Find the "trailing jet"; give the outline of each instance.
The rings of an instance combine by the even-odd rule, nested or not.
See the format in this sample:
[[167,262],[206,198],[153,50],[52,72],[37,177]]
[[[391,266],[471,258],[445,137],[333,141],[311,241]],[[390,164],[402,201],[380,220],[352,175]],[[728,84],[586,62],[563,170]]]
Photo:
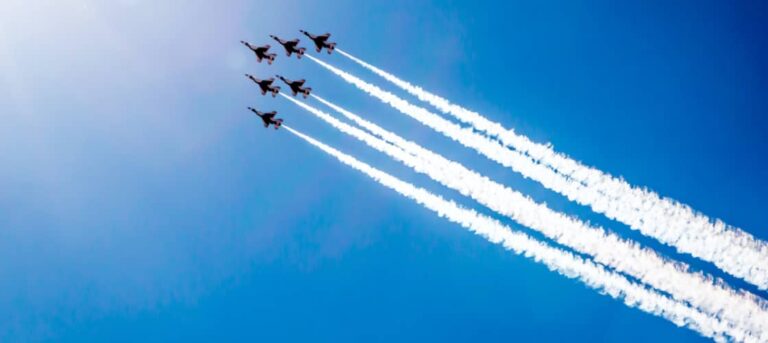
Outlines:
[[280,127],[283,122],[283,119],[274,119],[277,113],[276,111],[266,112],[262,112],[250,107],[247,108],[260,117],[263,121],[265,128],[268,128],[271,123],[276,130]]
[[297,58],[301,58],[305,51],[305,48],[301,47],[297,47],[299,43],[299,39],[289,40],[291,41],[285,41],[273,35],[269,36],[274,39],[278,42],[284,47],[286,51],[286,55],[290,57],[292,53],[296,54]]
[[331,54],[334,49],[337,43],[333,42],[330,43],[326,41],[330,38],[330,33],[326,33],[322,35],[318,35],[316,36],[309,33],[303,30],[298,30],[304,34],[311,39],[314,43],[316,47],[316,52],[321,52],[322,48],[326,48],[328,54]]
[[276,54],[272,53],[266,53],[270,49],[270,45],[268,44],[261,46],[254,46],[245,41],[239,41],[255,53],[258,62],[261,63],[262,59],[266,59],[268,64],[272,64],[276,57]]
[[261,94],[264,95],[268,92],[271,92],[273,97],[274,97],[278,94],[280,90],[280,86],[272,86],[273,81],[274,83],[274,78],[266,79],[264,80],[258,79],[253,76],[249,74],[244,74],[261,88]]
[[307,98],[313,88],[307,87],[302,87],[305,82],[304,79],[292,81],[283,77],[279,75],[275,75],[279,78],[284,82],[291,88],[293,96],[297,96],[297,93],[302,93],[303,97]]

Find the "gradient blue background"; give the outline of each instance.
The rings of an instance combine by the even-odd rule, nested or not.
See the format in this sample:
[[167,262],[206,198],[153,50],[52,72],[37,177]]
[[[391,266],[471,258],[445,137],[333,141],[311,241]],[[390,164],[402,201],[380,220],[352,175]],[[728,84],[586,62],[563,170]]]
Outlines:
[[[285,59],[279,46],[272,44],[279,57],[274,65],[258,64],[238,40],[267,43],[269,33],[298,38],[298,29],[331,33],[342,49],[545,143],[582,161],[686,203],[768,240],[764,218],[768,188],[768,63],[768,9],[764,3],[565,1],[516,2],[466,1],[205,2],[201,1],[7,1],[0,4],[0,341],[122,342],[149,341],[445,341],[449,342],[570,341],[702,341],[701,336],[612,300],[451,224],[342,165],[284,131],[265,130],[245,106],[278,110],[288,124],[399,176],[450,198],[456,195],[338,133],[285,100],[262,96],[242,75],[304,77],[316,93],[517,188],[556,208],[606,226],[766,298],[766,293],[723,274],[576,205],[463,148],[359,92],[308,60]],[[392,87],[338,55],[320,57],[372,81]]]

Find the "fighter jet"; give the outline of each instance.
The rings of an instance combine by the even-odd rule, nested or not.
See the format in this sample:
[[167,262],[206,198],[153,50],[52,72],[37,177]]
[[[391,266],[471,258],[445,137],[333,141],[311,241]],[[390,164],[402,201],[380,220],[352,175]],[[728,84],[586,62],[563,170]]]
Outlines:
[[272,64],[276,57],[276,54],[272,53],[266,53],[270,49],[270,45],[268,44],[258,47],[252,45],[245,41],[239,41],[255,53],[258,62],[261,63],[262,59],[266,59],[268,64]]
[[292,53],[296,53],[297,58],[301,58],[305,51],[305,48],[296,46],[299,44],[299,39],[289,40],[291,41],[285,41],[273,35],[269,36],[274,39],[278,42],[284,47],[286,51],[286,55],[290,57]]
[[283,119],[274,119],[277,113],[276,111],[266,112],[262,112],[250,107],[247,108],[260,117],[263,121],[265,128],[268,128],[271,123],[276,130],[280,127],[283,122]]
[[293,96],[297,96],[297,93],[301,93],[305,99],[310,93],[312,89],[309,87],[302,87],[305,82],[304,79],[292,81],[283,77],[279,75],[275,75],[279,78],[284,82],[291,88]]
[[298,30],[302,33],[311,39],[314,43],[316,47],[316,52],[321,52],[322,48],[326,48],[328,54],[331,54],[336,45],[335,41],[330,43],[326,41],[330,38],[330,33],[326,33],[322,35],[318,35],[316,36],[309,33],[303,30]]
[[271,78],[263,80],[258,79],[253,76],[249,74],[245,74],[246,78],[247,77],[259,86],[261,90],[261,94],[264,95],[268,92],[271,92],[273,97],[274,97],[278,94],[280,90],[280,86],[272,86],[273,81],[274,83],[274,78]]

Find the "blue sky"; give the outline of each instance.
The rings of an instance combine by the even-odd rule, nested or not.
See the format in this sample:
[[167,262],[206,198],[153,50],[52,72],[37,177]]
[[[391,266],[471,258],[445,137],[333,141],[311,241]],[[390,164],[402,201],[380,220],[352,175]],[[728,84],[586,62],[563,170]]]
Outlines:
[[[268,34],[299,37],[298,29],[332,33],[339,47],[401,77],[455,101],[591,165],[684,202],[768,240],[763,214],[768,186],[768,96],[768,9],[763,3],[560,1],[498,3],[494,1],[274,2],[231,1],[224,5],[198,1],[28,1],[10,0],[0,6],[0,218],[0,342],[57,341],[481,341],[702,341],[696,334],[612,300],[444,221],[282,131],[265,130],[245,106],[278,111],[288,124],[409,181],[451,198],[458,195],[341,135],[283,99],[264,97],[241,75],[301,77],[322,96],[566,212],[603,225],[762,296],[766,294],[586,210],[453,143],[361,93],[309,61],[285,58],[279,48],[275,65],[258,64],[238,42],[268,43]],[[337,55],[320,57],[390,89],[389,85]],[[483,210],[467,199],[459,202]]]

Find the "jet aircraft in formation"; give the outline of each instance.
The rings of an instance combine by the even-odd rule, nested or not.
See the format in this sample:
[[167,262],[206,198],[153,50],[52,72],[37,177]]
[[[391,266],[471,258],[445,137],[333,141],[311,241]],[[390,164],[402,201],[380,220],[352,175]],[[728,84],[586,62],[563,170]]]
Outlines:
[[290,40],[290,41],[283,40],[276,36],[270,34],[270,37],[274,39],[284,47],[287,56],[290,57],[294,52],[299,60],[305,52],[305,48],[301,47],[297,47],[299,43],[299,39]]
[[302,33],[311,39],[314,43],[316,47],[316,52],[321,52],[322,48],[326,48],[328,54],[331,54],[335,48],[336,44],[335,42],[327,42],[330,36],[330,33],[326,33],[322,35],[315,36],[304,30],[298,30]]
[[266,59],[268,64],[272,64],[276,58],[276,54],[272,53],[266,53],[270,48],[269,44],[257,47],[252,45],[249,43],[243,40],[239,41],[255,53],[258,62],[261,63],[263,59]]
[[255,77],[249,74],[245,74],[246,78],[247,77],[259,86],[261,90],[261,94],[264,95],[268,92],[272,92],[272,97],[274,97],[278,94],[280,90],[280,86],[273,86],[274,78],[271,78],[262,80]]
[[295,96],[299,93],[303,94],[303,98],[307,98],[310,93],[312,89],[311,87],[303,87],[305,80],[303,79],[292,81],[280,75],[275,75],[279,78],[290,87],[292,92],[293,96]]
[[[261,63],[265,59],[270,66],[273,63],[277,55],[274,53],[268,53],[270,45],[255,46],[245,41],[239,41],[252,51],[256,56],[257,62]],[[298,30],[308,37],[315,43],[317,53],[321,51],[324,47],[330,55],[335,48],[336,42],[328,42],[330,35],[329,33],[315,36],[303,30]],[[295,53],[299,60],[304,55],[306,48],[298,46],[300,39],[284,40],[274,35],[269,36],[280,43],[284,48],[288,57]],[[280,86],[273,85],[275,78],[259,79],[249,74],[244,75],[258,85],[263,96],[269,92],[274,98],[280,91]],[[293,97],[301,93],[303,98],[307,98],[312,90],[312,87],[304,87],[305,80],[303,79],[293,81],[279,75],[275,75],[290,87]],[[266,112],[262,112],[250,107],[247,108],[261,118],[266,129],[270,124],[277,130],[282,124],[284,119],[275,119],[277,111]]]
[[262,119],[265,128],[269,127],[270,124],[274,126],[275,129],[278,129],[281,125],[284,120],[279,118],[275,119],[277,113],[276,111],[266,112],[262,112],[250,107],[247,108],[253,112]]

